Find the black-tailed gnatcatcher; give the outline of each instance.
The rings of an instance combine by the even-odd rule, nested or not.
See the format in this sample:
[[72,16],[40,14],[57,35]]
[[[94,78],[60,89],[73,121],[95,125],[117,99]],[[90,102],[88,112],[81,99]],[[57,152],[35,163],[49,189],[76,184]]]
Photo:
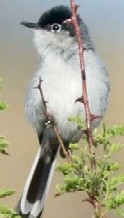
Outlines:
[[[54,118],[61,137],[66,147],[71,142],[76,142],[80,140],[82,134],[76,124],[69,122],[68,118],[71,116],[73,117],[80,115],[85,123],[85,111],[82,103],[76,100],[82,96],[82,81],[81,77],[78,46],[76,40],[75,33],[73,27],[70,23],[63,22],[71,17],[71,10],[65,6],[57,6],[43,13],[38,22],[34,23],[22,22],[24,26],[34,29],[34,42],[40,56],[41,56],[41,60],[39,68],[35,73],[29,87],[26,104],[26,114],[29,122],[32,124],[36,131],[40,142],[40,147],[28,177],[20,200],[16,209],[19,214],[23,217],[38,218],[42,213],[50,185],[55,165],[55,161],[59,145],[57,138],[52,128],[47,125],[43,100],[41,97],[40,91],[36,88],[39,83],[39,78],[42,78],[42,89],[45,101],[47,101],[47,109],[48,113],[52,114]],[[90,109],[92,114],[98,115],[103,117],[108,103],[109,87],[109,82],[106,70],[96,53],[94,46],[91,40],[86,26],[78,14],[78,21],[81,31],[81,36],[83,40],[84,56],[88,97]],[[101,119],[100,117],[92,122],[92,129],[98,126]]]

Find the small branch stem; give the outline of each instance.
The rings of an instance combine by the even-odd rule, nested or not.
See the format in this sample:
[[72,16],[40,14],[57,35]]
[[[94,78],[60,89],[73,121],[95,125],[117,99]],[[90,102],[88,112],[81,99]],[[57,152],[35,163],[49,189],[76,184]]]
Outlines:
[[97,201],[95,201],[94,204],[94,209],[96,213],[96,217],[98,213],[99,217],[100,218],[106,218],[106,217],[102,211],[102,209],[100,203]]
[[[56,126],[55,121],[52,126],[53,129],[57,138],[61,148],[63,152],[63,153],[67,159],[69,161],[67,162],[72,162],[72,158],[71,155],[68,150],[66,150],[62,140],[59,134],[59,132]],[[39,78],[39,83],[37,87],[34,88],[37,88],[40,92],[41,97],[45,110],[44,114],[47,120],[48,122],[52,116],[54,118],[52,114],[48,113],[47,108],[47,103],[49,103],[45,100],[41,84],[42,82],[41,78]]]
[[62,140],[59,134],[57,127],[56,128],[55,124],[53,128],[59,142],[62,149],[63,153],[67,159],[69,161],[67,162],[72,162],[72,158],[68,150],[66,150]]
[[102,211],[102,210],[100,202],[99,202],[93,197],[88,196],[90,197],[83,199],[83,202],[87,202],[91,204],[94,208],[94,212],[97,218],[98,215],[99,217],[100,218],[106,218],[106,217]]
[[45,112],[44,113],[48,121],[49,117],[47,110],[47,103],[49,102],[45,101],[44,95],[42,89],[41,82],[42,84],[41,76],[39,79],[39,83],[37,87],[34,88],[36,88],[40,91],[41,99],[42,99],[45,110]]
[[77,11],[78,6],[75,4],[74,0],[70,0],[71,8],[72,13],[71,22],[74,28],[77,40],[79,50],[80,66],[81,70],[82,84],[82,90],[83,94],[82,97],[82,101],[84,105],[86,117],[87,133],[88,138],[89,150],[90,153],[92,158],[91,159],[91,167],[94,172],[96,171],[95,154],[95,152],[93,142],[91,130],[91,114],[89,106],[88,96],[87,92],[86,77],[85,69],[84,56],[83,44],[81,36],[80,28],[78,24],[76,11]]
[[[92,114],[91,113],[89,105],[87,89],[86,78],[85,66],[84,59],[83,40],[81,37],[80,26],[79,28],[77,17],[76,11],[77,12],[78,5],[76,5],[74,0],[70,0],[72,15],[71,19],[68,20],[64,22],[67,22],[72,23],[72,24],[74,28],[78,45],[79,54],[80,62],[81,73],[82,83],[82,91],[83,93],[81,98],[77,99],[77,101],[83,102],[85,111],[86,119],[86,123],[87,127],[86,132],[89,148],[89,152],[91,157],[90,163],[91,167],[91,169],[95,174],[96,170],[96,162],[95,153],[95,149],[93,141],[91,126],[91,122],[95,119],[99,118],[101,116],[99,116]],[[99,218],[105,218],[105,215],[103,214],[100,202],[98,202],[94,192],[94,196],[92,196],[89,194],[88,193],[89,198],[86,200],[89,202],[93,205],[95,214],[97,218],[97,214]]]

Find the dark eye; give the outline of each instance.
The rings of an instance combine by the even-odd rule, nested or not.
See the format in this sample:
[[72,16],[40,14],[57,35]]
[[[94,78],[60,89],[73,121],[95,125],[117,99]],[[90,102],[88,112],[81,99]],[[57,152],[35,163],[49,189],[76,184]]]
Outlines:
[[61,25],[56,23],[55,23],[51,25],[51,32],[60,32],[61,30]]

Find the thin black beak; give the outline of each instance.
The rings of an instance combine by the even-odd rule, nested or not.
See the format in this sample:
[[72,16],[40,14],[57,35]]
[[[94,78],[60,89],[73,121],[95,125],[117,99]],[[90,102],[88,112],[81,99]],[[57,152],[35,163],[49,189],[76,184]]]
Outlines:
[[31,28],[38,29],[39,27],[38,28],[38,23],[32,23],[23,21],[23,22],[20,23],[20,24],[25,26],[29,28]]

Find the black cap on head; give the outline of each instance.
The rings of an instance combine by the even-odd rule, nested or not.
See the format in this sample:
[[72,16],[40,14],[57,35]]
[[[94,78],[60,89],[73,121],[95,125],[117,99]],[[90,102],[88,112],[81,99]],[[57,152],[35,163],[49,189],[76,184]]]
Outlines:
[[[53,24],[57,24],[61,25],[61,30],[64,31],[68,32],[70,37],[75,37],[75,31],[72,24],[70,23],[64,23],[64,21],[71,18],[72,13],[69,7],[67,6],[60,5],[58,6],[51,8],[53,9],[48,10],[42,14],[40,18],[37,23],[26,22],[22,22],[21,24],[29,28],[40,29],[44,29],[48,31],[51,31],[51,27]],[[81,36],[83,39],[84,45],[86,49],[89,49],[94,50],[94,47],[89,35],[87,27],[80,17],[81,16],[77,15],[78,23],[80,27],[81,32]],[[55,32],[57,32],[56,30]]]
[[66,6],[61,5],[59,6],[53,7],[53,8],[43,13],[40,18],[38,22],[36,23],[25,22],[21,22],[21,24],[29,28],[42,29],[46,29],[44,28],[48,26],[46,25],[50,25],[54,23],[62,24],[65,20],[71,18],[71,10]]
[[44,13],[43,13],[38,22],[38,26],[42,27],[40,28],[44,28],[48,25],[50,25],[54,23],[57,23],[61,25],[64,21],[70,18],[71,18],[71,9],[70,11],[69,7],[61,5],[59,6],[53,7],[52,9],[47,11]]

